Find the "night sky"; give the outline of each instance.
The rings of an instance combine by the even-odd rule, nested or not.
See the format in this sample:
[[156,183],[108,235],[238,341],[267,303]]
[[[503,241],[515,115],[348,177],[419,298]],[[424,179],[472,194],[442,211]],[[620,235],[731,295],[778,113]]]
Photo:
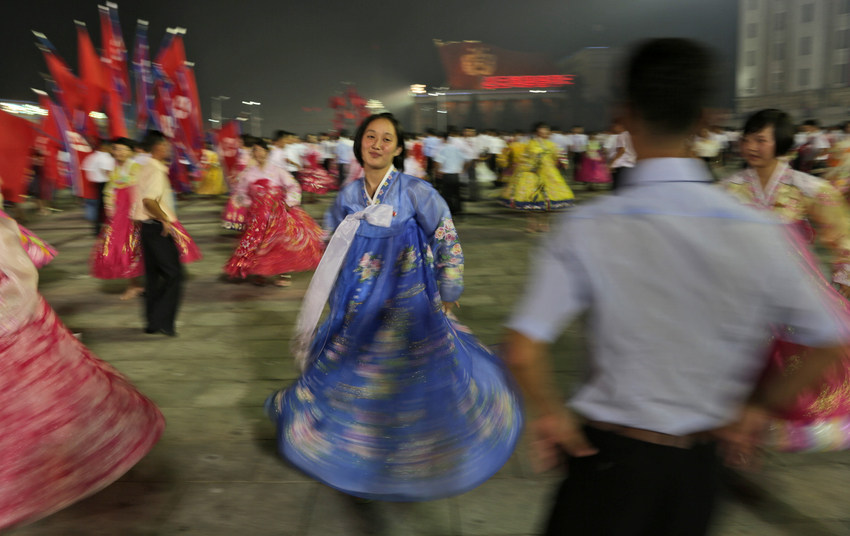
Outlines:
[[[737,0],[525,0],[337,1],[239,0],[137,0],[117,2],[125,41],[131,57],[137,18],[148,20],[152,55],[156,54],[167,27],[180,26],[189,29],[184,38],[188,59],[194,62],[205,117],[210,117],[210,98],[219,94],[231,97],[223,106],[224,117],[235,117],[242,109],[241,101],[261,101],[262,129],[266,136],[279,127],[301,133],[330,129],[332,114],[327,99],[343,88],[342,82],[352,82],[363,97],[381,99],[390,110],[401,114],[408,103],[407,88],[412,83],[441,85],[445,78],[433,40],[480,40],[506,49],[545,53],[557,60],[588,46],[623,46],[642,37],[671,36],[696,38],[716,48],[724,62],[726,105],[731,106],[737,27]],[[41,54],[33,44],[32,29],[45,33],[72,68],[76,69],[76,38],[74,18],[86,22],[96,48],[101,43],[97,1],[63,0],[6,0],[0,23],[0,99],[35,100],[29,87],[44,88],[39,72],[47,72]]]

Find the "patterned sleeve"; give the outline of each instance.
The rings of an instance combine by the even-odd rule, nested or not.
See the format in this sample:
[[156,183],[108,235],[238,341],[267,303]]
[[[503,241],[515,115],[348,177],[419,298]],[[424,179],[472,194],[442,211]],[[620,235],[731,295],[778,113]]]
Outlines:
[[438,286],[442,301],[453,302],[458,300],[463,291],[463,282],[464,260],[462,250],[449,208],[441,196],[431,186],[419,180],[411,190],[411,196],[416,213],[416,219],[420,226],[430,238],[429,246],[433,255],[436,270]]
[[17,224],[11,219],[1,219],[0,224],[0,336],[15,332],[30,320],[38,305],[39,301],[37,290],[38,275],[36,268],[22,247]]
[[809,213],[818,231],[819,240],[830,250],[832,256],[833,276],[833,281],[842,285],[850,286],[850,209],[838,190],[829,183],[824,183],[817,193],[810,209]]

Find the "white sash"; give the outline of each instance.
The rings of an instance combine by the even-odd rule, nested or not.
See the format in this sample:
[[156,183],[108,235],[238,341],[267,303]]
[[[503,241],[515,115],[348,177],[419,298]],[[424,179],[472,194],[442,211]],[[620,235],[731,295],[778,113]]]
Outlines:
[[308,359],[310,344],[314,336],[319,319],[337,278],[339,271],[362,219],[375,226],[390,227],[393,215],[393,207],[385,204],[373,204],[360,211],[347,215],[335,231],[307,289],[297,321],[291,349],[299,369],[303,372],[309,364]]

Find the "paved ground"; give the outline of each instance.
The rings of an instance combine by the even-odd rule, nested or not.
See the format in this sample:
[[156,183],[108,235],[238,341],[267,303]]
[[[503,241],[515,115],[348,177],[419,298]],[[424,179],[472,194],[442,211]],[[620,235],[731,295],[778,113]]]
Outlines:
[[[119,301],[124,283],[99,281],[88,276],[87,259],[93,241],[81,210],[66,200],[63,212],[45,217],[31,216],[28,226],[59,249],[60,255],[41,272],[41,291],[67,324],[97,355],[113,364],[159,405],[168,420],[165,434],[154,450],[122,479],[96,495],[35,524],[9,532],[15,536],[175,535],[351,535],[516,536],[537,534],[558,475],[536,475],[530,470],[523,445],[500,473],[476,490],[452,499],[417,504],[361,503],[319,484],[283,464],[275,454],[273,425],[265,419],[261,407],[266,395],[296,378],[288,350],[288,339],[310,274],[295,274],[291,289],[225,283],[219,271],[236,243],[236,237],[220,229],[218,217],[224,202],[220,199],[194,199],[179,204],[181,220],[203,250],[205,259],[190,266],[185,298],[178,322],[179,338],[142,334],[141,300]],[[843,452],[812,455],[770,455],[762,472],[746,477],[755,494],[743,503],[726,492],[714,535],[850,535],[850,454]],[[536,236],[525,234],[523,219],[485,200],[469,206],[471,212],[457,223],[466,258],[466,289],[458,316],[487,344],[498,344],[502,323],[520,291]],[[565,388],[577,376],[577,361],[583,350],[579,321],[560,340],[556,375]],[[315,217],[321,215],[329,200],[306,206]]]

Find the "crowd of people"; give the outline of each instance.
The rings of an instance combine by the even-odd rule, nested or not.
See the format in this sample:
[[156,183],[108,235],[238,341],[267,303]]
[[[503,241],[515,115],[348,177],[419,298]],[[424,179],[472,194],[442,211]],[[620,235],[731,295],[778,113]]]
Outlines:
[[[508,134],[467,128],[409,136],[388,112],[365,118],[352,138],[345,133],[299,136],[280,129],[269,140],[245,136],[231,165],[211,148],[205,150],[194,193],[221,199],[223,228],[240,233],[233,253],[222,269],[224,280],[287,287],[293,272],[315,270],[294,329],[292,352],[302,374],[293,384],[268,396],[264,410],[277,428],[279,454],[311,477],[353,496],[386,501],[430,501],[466,492],[488,480],[512,456],[525,420],[542,466],[570,467],[550,513],[546,534],[704,534],[710,526],[719,464],[748,467],[763,445],[790,452],[850,448],[850,301],[850,136],[808,120],[798,131],[786,113],[766,109],[750,116],[740,132],[702,125],[711,98],[713,55],[699,44],[683,39],[656,39],[635,47],[626,70],[622,114],[608,132],[586,134],[579,125],[566,132],[539,121],[528,131]],[[37,271],[57,252],[7,215],[0,212],[0,347],[3,357],[0,420],[8,425],[0,450],[0,529],[46,515],[112,482],[153,447],[164,425],[156,406],[70,335],[37,291]],[[145,333],[173,336],[184,282],[182,264],[199,261],[202,253],[176,215],[181,186],[170,179],[171,142],[152,130],[139,144],[125,138],[102,143],[86,161],[86,213],[96,235],[89,267],[94,278],[129,280],[123,299],[145,297]],[[463,288],[464,257],[455,220],[466,213],[464,202],[503,206],[526,215],[527,232],[542,233],[524,295],[507,324],[503,356],[484,345],[455,316]],[[553,384],[548,347],[573,318],[590,312],[589,373],[566,405]],[[321,225],[300,206],[324,195],[335,195]],[[816,240],[831,253],[832,277],[825,279],[809,246]],[[576,205],[575,186],[612,191]],[[41,181],[32,192],[46,192],[45,211],[52,193]],[[562,211],[566,216],[550,222],[549,213]]]

